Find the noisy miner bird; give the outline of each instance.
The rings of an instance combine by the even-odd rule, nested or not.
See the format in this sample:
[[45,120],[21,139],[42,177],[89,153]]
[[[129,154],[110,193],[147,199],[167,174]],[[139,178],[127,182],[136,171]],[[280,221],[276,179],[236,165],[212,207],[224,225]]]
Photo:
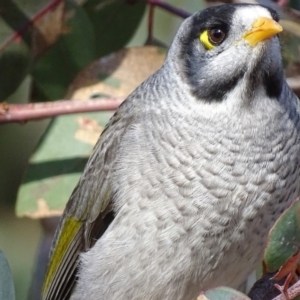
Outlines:
[[57,233],[43,289],[43,299],[103,300],[194,300],[202,290],[222,285],[237,288],[261,259],[269,230],[279,216],[299,194],[300,152],[300,125],[298,100],[288,86],[284,77],[277,33],[282,31],[276,12],[266,7],[242,4],[211,7],[193,15],[183,22],[171,46],[164,65],[136,89],[119,108],[106,126],[66,207]]

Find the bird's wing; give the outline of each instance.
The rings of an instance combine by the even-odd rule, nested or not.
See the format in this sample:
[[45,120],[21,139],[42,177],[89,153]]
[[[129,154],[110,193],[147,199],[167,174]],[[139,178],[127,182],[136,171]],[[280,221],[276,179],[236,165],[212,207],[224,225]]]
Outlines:
[[58,300],[69,299],[73,287],[75,283],[75,279],[78,263],[79,254],[88,249],[100,238],[114,218],[114,216],[111,206],[113,193],[111,189],[111,178],[110,173],[114,162],[116,158],[116,153],[123,136],[127,129],[133,123],[133,111],[130,99],[126,99],[107,125],[97,143],[81,177],[68,202],[55,236],[53,248],[44,283],[42,294],[42,300]]

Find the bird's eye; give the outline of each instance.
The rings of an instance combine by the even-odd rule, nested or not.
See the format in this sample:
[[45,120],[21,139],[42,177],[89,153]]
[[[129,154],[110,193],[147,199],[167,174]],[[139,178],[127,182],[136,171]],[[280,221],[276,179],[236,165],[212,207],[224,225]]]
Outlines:
[[216,46],[221,44],[225,38],[226,34],[225,33],[222,29],[218,28],[213,28],[215,29],[211,29],[203,31],[200,36],[200,41],[202,42],[206,49],[210,50],[214,48]]
[[221,43],[224,39],[225,37],[225,33],[221,29],[215,28],[217,29],[211,29],[208,31],[208,35],[209,41],[213,44],[217,45]]

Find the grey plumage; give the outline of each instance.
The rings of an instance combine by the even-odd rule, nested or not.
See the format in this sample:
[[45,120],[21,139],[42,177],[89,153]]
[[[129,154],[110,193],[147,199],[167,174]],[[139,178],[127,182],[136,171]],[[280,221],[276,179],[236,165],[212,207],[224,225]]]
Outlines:
[[[201,290],[221,285],[238,287],[260,260],[269,230],[279,216],[299,194],[300,121],[298,100],[286,83],[283,77],[278,37],[274,37],[252,48],[245,42],[240,40],[244,31],[248,30],[257,17],[277,18],[274,12],[260,6],[240,5],[231,5],[221,8],[213,8],[193,16],[184,22],[175,38],[163,67],[134,91],[113,116],[97,144],[80,180],[70,199],[61,224],[62,229],[68,218],[82,221],[73,250],[68,250],[56,279],[60,278],[68,265],[76,266],[77,256],[76,251],[85,252],[81,254],[77,282],[71,300],[91,299],[158,300],[191,300],[196,298]],[[206,20],[214,17],[221,22],[221,16],[232,25],[223,43],[213,51],[205,50],[198,39],[194,39],[194,31],[199,35]],[[63,299],[63,293],[54,285],[45,288],[44,299]],[[61,236],[61,230],[57,234],[57,241]],[[238,40],[238,45],[231,46]]]

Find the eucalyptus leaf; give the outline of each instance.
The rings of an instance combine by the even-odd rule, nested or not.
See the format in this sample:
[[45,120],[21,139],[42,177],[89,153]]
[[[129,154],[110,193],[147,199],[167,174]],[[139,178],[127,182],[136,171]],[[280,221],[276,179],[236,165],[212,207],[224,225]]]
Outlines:
[[22,41],[14,41],[6,47],[4,51],[0,51],[0,102],[5,100],[18,88],[25,78],[28,73],[29,73],[32,62],[32,57],[29,50],[28,46]]
[[111,113],[90,113],[86,114],[62,116],[54,119],[43,136],[37,149],[31,158],[28,169],[24,176],[22,184],[19,191],[16,210],[18,216],[28,216],[32,218],[40,218],[52,216],[56,216],[61,214],[72,191],[77,183],[94,145],[111,115]]
[[87,1],[81,6],[70,0],[66,2],[65,12],[66,18],[66,32],[58,41],[37,63],[33,73],[36,84],[40,95],[45,95],[49,99],[58,99],[63,97],[77,73],[95,59],[122,48],[126,45],[134,33],[144,13],[146,6],[146,1],[139,1],[130,5],[130,1],[119,0],[109,1]]
[[228,287],[216,287],[218,288],[211,289],[204,292],[198,297],[198,300],[233,300],[231,299],[238,300],[252,300],[242,293],[238,291]]
[[83,6],[87,13],[94,27],[97,39],[96,46],[97,58],[118,50],[124,47],[128,42],[137,28],[144,14],[146,7],[146,1],[114,0],[87,0]]
[[268,272],[272,272],[277,271],[281,267],[293,256],[299,251],[300,237],[300,202],[298,199],[291,207],[285,211],[272,228],[269,234],[267,248],[265,249],[264,260]]
[[72,1],[66,1],[65,14],[66,18],[65,23],[65,32],[53,46],[39,59],[34,68],[32,73],[36,84],[41,93],[49,99],[58,99],[63,97],[68,87],[78,72],[94,59],[96,55],[95,48],[95,36],[93,27],[87,15],[83,9]]
[[[38,20],[33,20],[35,15],[47,4],[49,4],[49,0],[30,0],[32,1],[24,0],[13,1],[11,0],[0,1],[1,20],[0,18],[0,67],[1,71],[0,80],[0,101],[6,100],[19,86],[26,76],[30,73],[39,45],[44,38],[40,31],[41,27],[38,26],[42,19],[46,16],[50,19],[48,15],[50,11],[53,14],[53,9],[47,11],[43,17],[39,16]],[[43,24],[42,28],[45,28],[45,24]]]

